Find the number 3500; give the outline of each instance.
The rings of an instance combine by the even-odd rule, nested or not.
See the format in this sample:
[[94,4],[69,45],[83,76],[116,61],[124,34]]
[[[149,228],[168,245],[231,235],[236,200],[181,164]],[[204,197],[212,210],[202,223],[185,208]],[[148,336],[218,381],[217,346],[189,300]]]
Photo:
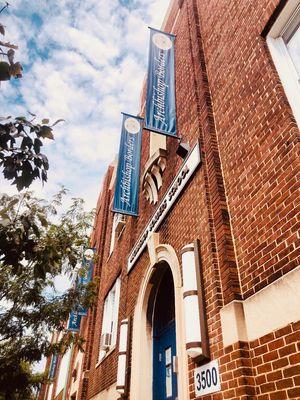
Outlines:
[[196,374],[197,386],[197,390],[199,391],[203,390],[212,386],[216,386],[218,382],[218,378],[217,371],[215,367],[214,366],[211,370],[209,369],[202,371],[201,370],[201,374],[199,373]]

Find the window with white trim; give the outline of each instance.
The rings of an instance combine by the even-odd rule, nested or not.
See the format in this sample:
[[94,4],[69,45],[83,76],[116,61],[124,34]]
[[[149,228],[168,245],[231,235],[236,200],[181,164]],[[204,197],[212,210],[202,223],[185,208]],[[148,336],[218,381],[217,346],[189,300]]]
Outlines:
[[113,222],[111,236],[110,248],[110,252],[109,254],[111,255],[114,249],[116,239],[121,233],[126,223],[126,219],[125,215],[119,213],[115,213],[113,217]]
[[300,0],[289,0],[278,17],[267,35],[267,42],[277,70],[283,85],[287,97],[298,125],[300,128]]
[[52,399],[53,387],[54,387],[53,383],[51,383],[48,390],[47,399],[45,400],[50,400]]
[[103,317],[101,335],[100,339],[99,358],[99,362],[103,359],[107,353],[109,351],[115,347],[116,343],[117,336],[118,316],[119,309],[120,289],[120,278],[118,278],[109,292],[106,297],[104,303]]
[[71,359],[72,352],[69,348],[66,353],[63,356],[60,362],[56,387],[55,394],[55,396],[59,396],[58,395],[64,388],[67,383],[68,375],[69,364]]

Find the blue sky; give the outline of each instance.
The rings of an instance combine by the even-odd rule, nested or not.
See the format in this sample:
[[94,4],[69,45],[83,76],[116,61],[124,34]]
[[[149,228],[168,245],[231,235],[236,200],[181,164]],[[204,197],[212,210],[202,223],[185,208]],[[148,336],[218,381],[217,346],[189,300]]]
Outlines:
[[[121,111],[133,114],[139,113],[140,92],[146,75],[148,47],[148,25],[160,28],[170,0],[10,0],[10,9],[1,15],[1,21],[6,27],[6,39],[20,46],[15,59],[21,62],[24,68],[23,79],[1,83],[0,92],[0,116],[11,116],[25,115],[28,110],[37,115],[39,119],[48,118],[53,121],[62,117],[66,122],[57,126],[55,130],[55,141],[48,141],[45,151],[50,161],[49,179],[44,187],[37,181],[31,187],[36,193],[47,198],[57,191],[61,183],[70,190],[70,197],[81,197],[86,200],[87,208],[95,207],[104,174],[109,163],[114,159],[118,149],[121,121]],[[12,194],[16,191],[0,174],[0,191]],[[56,282],[57,290],[62,291],[68,283],[68,279],[61,277]],[[36,368],[43,371],[45,359]]]
[[[71,196],[82,197],[86,200],[88,208],[94,207],[100,190],[103,176],[108,165],[114,158],[118,150],[121,119],[121,111],[136,114],[139,110],[140,93],[146,72],[148,48],[148,25],[160,28],[170,0],[50,0],[10,0],[10,9],[1,15],[1,21],[6,27],[6,39],[19,45],[16,58],[24,67],[23,79],[2,83],[0,101],[1,116],[8,115],[24,115],[28,110],[42,118],[49,118],[53,121],[61,117],[67,121],[55,128],[55,142],[49,141],[45,150],[50,161],[49,181],[43,188],[38,181],[32,186],[35,191],[46,197],[55,192],[60,184],[64,184],[71,192]],[[14,189],[0,176],[1,191],[12,193]]]

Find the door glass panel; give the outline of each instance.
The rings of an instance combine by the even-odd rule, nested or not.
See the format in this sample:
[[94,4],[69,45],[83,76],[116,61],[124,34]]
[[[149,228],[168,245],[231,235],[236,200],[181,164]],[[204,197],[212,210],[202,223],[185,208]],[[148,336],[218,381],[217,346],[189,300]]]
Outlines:
[[156,302],[154,318],[154,335],[160,335],[169,324],[174,320],[175,316],[174,288],[171,271],[168,270],[165,274],[160,284],[156,299]]
[[171,347],[169,347],[165,350],[165,354],[166,366],[169,364],[171,364]]
[[169,348],[165,349],[165,355],[166,373],[166,397],[171,397],[172,395],[172,371],[171,358],[172,360],[171,353],[171,347],[167,347]]

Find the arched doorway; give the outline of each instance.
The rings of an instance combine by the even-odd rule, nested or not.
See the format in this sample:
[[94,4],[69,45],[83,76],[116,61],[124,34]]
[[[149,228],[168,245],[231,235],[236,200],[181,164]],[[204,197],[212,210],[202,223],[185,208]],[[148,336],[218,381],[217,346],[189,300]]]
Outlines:
[[[170,329],[169,333],[175,340],[175,351],[171,349],[171,357],[177,355],[177,367],[178,373],[174,375],[173,360],[172,364],[172,386],[172,393],[174,399],[189,400],[188,361],[185,347],[182,280],[179,262],[174,249],[169,244],[156,244],[150,257],[150,263],[142,279],[133,318],[132,349],[132,363],[130,385],[130,400],[160,400],[162,397],[155,398],[154,385],[157,381],[156,373],[154,367],[155,355],[160,352],[154,350],[155,343],[160,337],[159,332],[164,333],[163,326]],[[168,303],[163,300],[163,292],[169,290]],[[161,382],[166,386],[166,376],[162,374]],[[164,356],[169,360],[170,351]],[[164,304],[168,306],[164,308],[170,310],[163,312]],[[159,322],[158,314],[162,317]],[[167,346],[162,349],[167,351]],[[174,322],[172,327],[172,318]],[[167,397],[168,400],[173,397]]]
[[152,326],[153,348],[153,400],[175,400],[177,397],[177,377],[174,368],[174,360],[177,354],[176,349],[176,334],[175,311],[174,284],[172,274],[170,269],[164,262],[164,266],[160,265],[159,270],[162,275],[157,288],[152,288],[156,291],[153,312]]

